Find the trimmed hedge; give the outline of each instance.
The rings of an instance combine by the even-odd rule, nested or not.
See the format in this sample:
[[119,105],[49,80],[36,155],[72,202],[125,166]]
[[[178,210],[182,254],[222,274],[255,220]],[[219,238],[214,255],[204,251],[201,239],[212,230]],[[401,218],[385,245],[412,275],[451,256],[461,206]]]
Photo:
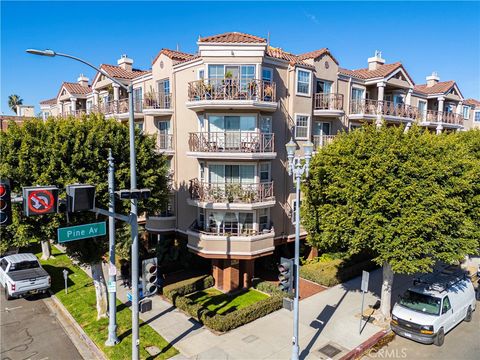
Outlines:
[[197,291],[203,290],[210,287],[214,286],[214,278],[210,275],[206,275],[199,278],[190,279],[174,284],[167,286],[163,289],[163,295],[171,301],[176,307],[176,298],[180,296],[182,297]]
[[201,315],[201,320],[207,327],[220,332],[225,332],[236,328],[262,317],[274,311],[281,309],[283,305],[283,296],[276,294],[249,306],[229,313],[224,315],[220,315],[209,312],[203,312]]
[[168,298],[177,308],[187,313],[211,329],[220,332],[225,332],[246,324],[279,309],[283,307],[283,297],[287,295],[279,290],[274,284],[264,281],[257,283],[254,287],[260,291],[265,292],[271,296],[244,308],[227,313],[223,315],[210,311],[201,304],[197,303],[186,295],[214,286],[214,281],[212,276],[206,276],[204,277],[182,282],[175,286],[171,286],[164,289],[164,296]]
[[363,270],[372,270],[378,266],[370,260],[364,260],[351,265],[345,260],[337,258],[329,260],[320,260],[316,262],[310,262],[304,265],[300,269],[300,276],[303,278],[327,287],[334,286],[348,280],[361,275]]

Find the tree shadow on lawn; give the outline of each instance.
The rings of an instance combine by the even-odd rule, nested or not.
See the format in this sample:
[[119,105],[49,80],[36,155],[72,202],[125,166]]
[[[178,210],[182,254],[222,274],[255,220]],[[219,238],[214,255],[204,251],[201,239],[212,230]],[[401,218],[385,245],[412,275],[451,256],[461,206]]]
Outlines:
[[[188,297],[195,302],[199,299],[205,296],[208,296],[208,299],[199,302],[206,311],[224,315],[225,314],[236,310],[238,306],[233,306],[224,312],[220,311],[225,308],[234,300],[239,296],[240,296],[246,292],[242,292],[230,295],[231,294],[224,294],[212,295],[207,292],[201,291],[193,294]],[[208,308],[213,305],[215,308],[211,310]]]

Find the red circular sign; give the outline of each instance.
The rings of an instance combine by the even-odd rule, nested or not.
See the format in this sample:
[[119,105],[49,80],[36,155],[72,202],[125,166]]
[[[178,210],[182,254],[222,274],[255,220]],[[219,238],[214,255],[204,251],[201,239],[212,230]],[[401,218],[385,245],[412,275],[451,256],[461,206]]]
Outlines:
[[1,184],[0,185],[0,197],[4,195],[6,193],[6,189],[5,185]]
[[28,207],[33,213],[40,214],[46,213],[51,211],[54,205],[54,197],[51,191],[45,190],[32,191],[34,192],[29,193],[28,198]]

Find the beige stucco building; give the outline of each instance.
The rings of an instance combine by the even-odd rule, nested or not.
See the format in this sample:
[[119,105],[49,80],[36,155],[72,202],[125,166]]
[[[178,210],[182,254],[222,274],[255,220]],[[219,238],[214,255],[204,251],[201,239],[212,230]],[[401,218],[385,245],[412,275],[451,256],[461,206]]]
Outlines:
[[[144,132],[157,136],[157,149],[168,157],[171,170],[171,198],[168,206],[161,214],[147,214],[145,220],[146,230],[160,239],[167,237],[184,238],[190,251],[211,261],[216,287],[225,291],[249,286],[254,273],[256,259],[272,254],[276,246],[293,241],[295,228],[292,224],[295,193],[292,181],[287,173],[285,145],[292,137],[299,146],[311,140],[318,147],[332,141],[337,133],[349,130],[367,121],[381,126],[385,124],[404,124],[408,127],[415,122],[437,132],[464,129],[473,111],[465,111],[472,104],[466,104],[456,82],[440,82],[437,74],[431,74],[424,85],[416,84],[400,62],[386,64],[379,52],[367,60],[367,68],[355,70],[341,68],[337,59],[325,48],[298,55],[271,46],[266,39],[244,33],[227,33],[197,39],[198,50],[195,55],[164,49],[158,53],[148,71],[133,69],[133,60],[124,55],[118,60],[117,65],[101,65],[101,69],[117,80],[134,85],[135,121]],[[122,121],[128,120],[127,94],[102,74],[97,73],[91,84],[82,74],[76,83],[63,83],[56,98],[40,103],[45,117],[97,111]]]

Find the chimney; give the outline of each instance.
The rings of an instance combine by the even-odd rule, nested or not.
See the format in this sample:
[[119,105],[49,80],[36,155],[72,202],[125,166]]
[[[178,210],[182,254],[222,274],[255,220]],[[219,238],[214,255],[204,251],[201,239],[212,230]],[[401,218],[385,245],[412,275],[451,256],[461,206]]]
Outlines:
[[132,70],[133,60],[129,58],[128,58],[126,54],[123,54],[119,60],[118,59],[117,63],[122,69],[131,71]]
[[379,66],[385,64],[385,60],[381,57],[382,55],[381,51],[376,50],[375,53],[374,57],[372,57],[368,58],[368,70],[375,70],[379,68]]
[[437,72],[433,71],[431,75],[426,77],[427,85],[427,87],[429,87],[433,86],[438,83],[440,79]]
[[85,87],[88,87],[89,79],[90,78],[85,77],[84,74],[80,74],[80,75],[77,79],[78,84]]

